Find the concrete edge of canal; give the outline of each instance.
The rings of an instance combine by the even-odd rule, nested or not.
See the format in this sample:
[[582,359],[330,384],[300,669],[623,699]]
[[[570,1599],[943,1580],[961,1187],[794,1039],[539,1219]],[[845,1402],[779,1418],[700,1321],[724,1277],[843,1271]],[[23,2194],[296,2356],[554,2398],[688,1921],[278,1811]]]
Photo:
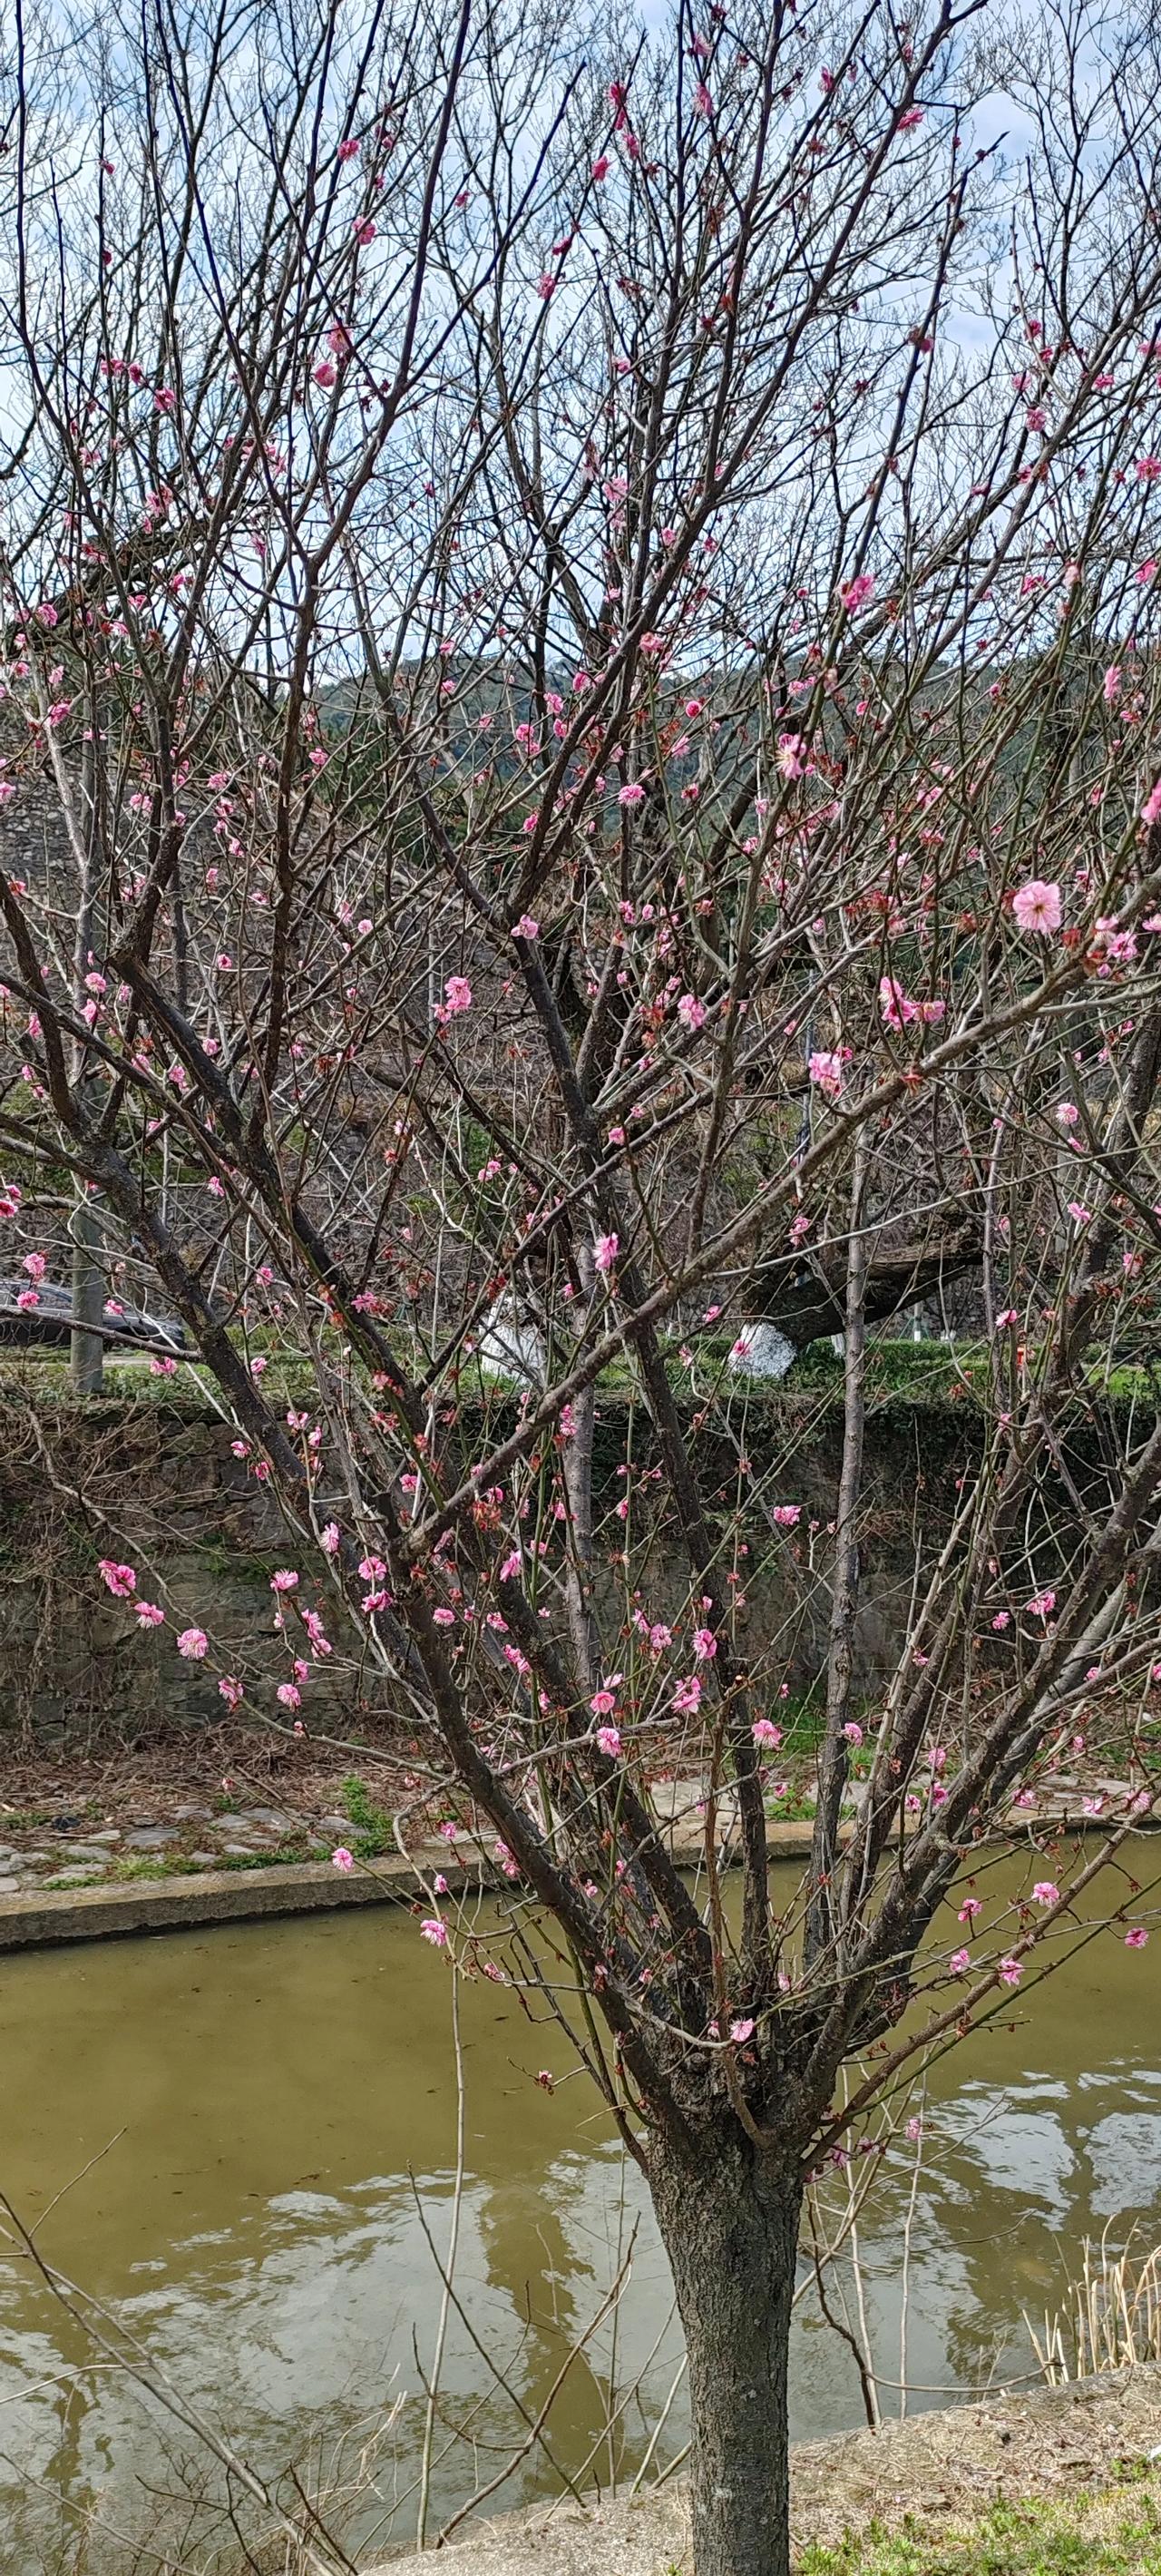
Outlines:
[[[1049,2498],[1057,2504],[1152,2466],[1161,2441],[1161,2364],[1141,2364],[1056,2388],[1010,2391],[863,2431],[791,2446],[792,2529],[797,2549],[809,2542],[838,2547],[846,2531],[876,2522],[889,2531],[907,2521],[920,2543],[925,2526],[934,2549],[949,2526],[972,2521],[997,2503]],[[472,2576],[630,2576],[685,2576],[690,2566],[687,2502],[680,2480],[632,2501],[595,2499],[585,2508],[568,2498],[491,2519],[473,2519],[453,2535],[446,2554],[470,2565]],[[431,2553],[393,2557],[366,2571],[366,2576],[428,2576]]]
[[[441,1844],[420,1847],[410,1856],[394,1855],[360,1864],[344,1875],[330,1862],[273,1864],[233,1871],[216,1870],[68,1890],[29,1890],[0,1900],[0,1952],[109,1937],[191,1928],[206,1924],[268,1919],[363,1904],[430,1902],[435,1874],[442,1872],[450,1894],[497,1889],[504,1883],[482,1846],[461,1844],[459,1858]],[[1036,1818],[1025,1811],[1007,1820],[1011,1837],[1108,1832],[1108,1820],[1062,1815]],[[767,1838],[771,1861],[802,1861],[809,1848],[813,1827],[810,1820],[777,1824]],[[674,1858],[693,1869],[705,1858],[700,1834],[679,1829],[669,1839]],[[1134,1826],[1134,1833],[1161,1827],[1161,1804]]]

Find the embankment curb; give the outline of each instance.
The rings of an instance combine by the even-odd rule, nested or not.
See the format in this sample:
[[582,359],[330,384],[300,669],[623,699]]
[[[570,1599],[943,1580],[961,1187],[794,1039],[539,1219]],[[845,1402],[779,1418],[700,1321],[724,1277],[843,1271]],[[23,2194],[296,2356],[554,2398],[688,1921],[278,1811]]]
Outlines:
[[[357,1905],[430,1903],[436,1874],[442,1872],[451,1895],[473,1889],[496,1889],[505,1884],[482,1847],[461,1844],[458,1858],[441,1843],[358,1865],[349,1873],[337,1872],[330,1861],[271,1865],[236,1871],[206,1870],[184,1876],[63,1890],[29,1890],[0,1900],[0,1953],[69,1942],[186,1929],[210,1924],[269,1919]],[[1108,1832],[1108,1821],[1084,1816],[1037,1818],[1023,1812],[1006,1821],[1011,1837]],[[776,1825],[767,1838],[771,1861],[802,1861],[809,1849],[813,1828],[809,1820]],[[674,1858],[692,1869],[705,1859],[700,1834],[678,1830],[669,1839]],[[1135,1832],[1161,1826],[1158,1807],[1134,1827]]]

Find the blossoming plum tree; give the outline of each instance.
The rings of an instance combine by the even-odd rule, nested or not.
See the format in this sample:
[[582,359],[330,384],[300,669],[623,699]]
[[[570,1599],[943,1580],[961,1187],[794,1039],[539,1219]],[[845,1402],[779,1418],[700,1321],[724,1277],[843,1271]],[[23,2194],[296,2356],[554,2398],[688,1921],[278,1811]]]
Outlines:
[[[288,1565],[275,1579],[281,1723],[306,1724],[318,1671],[352,1639],[453,1825],[494,1835],[514,1932],[530,1910],[555,1929],[552,2000],[652,2190],[689,2344],[697,2576],[784,2576],[787,2342],[803,2184],[923,2058],[1000,2002],[1098,1863],[1067,1860],[988,1929],[939,1929],[948,1891],[1069,1737],[1115,1722],[1134,1763],[1155,1677],[1161,1428],[1153,1401],[1114,1402],[1113,1370],[1151,1355],[1161,1222],[1155,1107],[1161,1043],[1157,566],[1160,249],[1153,39],[1077,7],[1010,63],[987,7],[690,9],[624,57],[593,27],[549,35],[506,5],[358,12],[221,1],[91,29],[58,93],[48,26],[22,19],[6,97],[4,607],[2,1217],[32,1315],[77,1209],[112,1302],[135,1282],[182,1319],[198,1370],[286,1521]],[[869,1344],[876,1319],[967,1274],[973,1302],[959,1466],[934,1546],[921,1550],[895,1662],[868,1693],[860,1658]],[[783,1309],[844,1338],[842,1464],[829,1532],[805,1513],[792,1429],[772,1463],[722,1394],[720,1329]],[[788,1679],[818,1682],[817,1820],[799,1902],[772,1904],[765,1806]],[[539,1382],[492,1401],[475,1352],[501,1294],[536,1315]],[[828,1597],[820,1649],[754,1610],[770,1562]],[[693,1777],[705,1835],[697,1888],[672,1863],[658,1781]],[[419,1934],[474,1967],[473,1933],[434,1882]],[[118,1553],[99,1574],[143,1630],[168,1622]],[[611,1500],[597,1418],[612,1372],[628,1433]],[[1023,152],[1011,169],[984,118],[1006,82]],[[173,1649],[217,1672],[212,1602]],[[232,1710],[255,1686],[219,1673]]]

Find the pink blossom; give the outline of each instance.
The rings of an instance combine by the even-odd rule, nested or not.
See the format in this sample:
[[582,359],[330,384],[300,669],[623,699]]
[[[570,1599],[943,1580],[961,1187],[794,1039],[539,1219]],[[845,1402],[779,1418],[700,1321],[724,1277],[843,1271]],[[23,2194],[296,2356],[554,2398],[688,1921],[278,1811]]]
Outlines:
[[593,1694],[589,1703],[592,1714],[603,1718],[614,1713],[617,1705],[615,1688],[606,1685]]
[[1111,704],[1115,702],[1120,692],[1122,673],[1120,666],[1114,664],[1107,667],[1103,676],[1103,694],[1105,702]]
[[1161,778],[1159,778],[1141,809],[1140,820],[1149,827],[1161,817]]
[[872,597],[875,585],[873,577],[866,573],[860,573],[840,587],[840,600],[848,613],[853,613]]
[[694,1714],[699,1710],[702,1693],[702,1683],[698,1676],[692,1675],[680,1680],[673,1694],[672,1707],[680,1714]]
[[772,1508],[770,1516],[775,1525],[784,1528],[794,1528],[801,1518],[801,1506],[796,1504],[780,1504]]
[[1011,1989],[1019,1985],[1023,1972],[1022,1963],[1011,1955],[1000,1959],[998,1970],[999,1981]]
[[847,1721],[843,1727],[843,1735],[847,1742],[854,1747],[861,1747],[865,1738],[861,1725],[854,1721]]
[[218,1691],[232,1712],[244,1700],[244,1687],[234,1676],[226,1675],[219,1680]]
[[831,1099],[837,1098],[841,1090],[843,1077],[841,1056],[835,1051],[814,1051],[808,1059],[808,1070],[811,1081],[816,1085]]
[[355,241],[361,246],[369,246],[376,236],[376,226],[370,218],[365,217],[356,219],[353,228]]
[[1026,1606],[1029,1614],[1044,1618],[1048,1617],[1056,1606],[1056,1594],[1050,1587],[1030,1597]]
[[295,1683],[285,1682],[277,1686],[276,1697],[279,1704],[289,1709],[298,1709],[301,1704],[301,1691]]
[[594,1258],[596,1269],[604,1275],[612,1271],[620,1251],[619,1236],[615,1233],[598,1236],[594,1249]]
[[690,993],[685,993],[679,999],[676,1007],[678,1018],[689,1031],[695,1032],[703,1026],[707,1016],[705,1004],[698,997]]
[[299,1580],[298,1573],[288,1569],[278,1569],[270,1579],[270,1589],[279,1595],[292,1593],[298,1586]]
[[695,1656],[699,1662],[711,1660],[716,1656],[718,1649],[718,1642],[713,1630],[702,1626],[694,1631],[692,1643]]
[[338,1846],[332,1853],[332,1865],[345,1875],[353,1870],[354,1862],[353,1854],[348,1847]]
[[761,1748],[773,1751],[780,1747],[782,1740],[782,1730],[768,1718],[762,1717],[753,1722],[751,1733],[754,1743]]
[[347,163],[357,156],[360,150],[360,144],[359,139],[352,137],[346,137],[338,144],[337,157],[340,163]]
[[598,184],[604,181],[607,176],[610,164],[608,155],[600,155],[592,164],[592,178]]
[[903,132],[914,130],[923,120],[924,111],[918,107],[912,107],[900,116],[898,122],[898,131]]
[[951,1954],[949,1961],[949,1967],[953,1974],[960,1975],[966,1973],[970,1966],[970,1951],[965,1947],[961,1947]]
[[982,1912],[982,1904],[979,1899],[969,1896],[964,1901],[958,1913],[958,1921],[965,1923],[971,1923]]
[[1134,1949],[1142,1949],[1147,1943],[1149,1936],[1147,1929],[1137,1926],[1126,1931],[1124,1942],[1124,1946]]
[[895,977],[885,976],[880,978],[878,990],[880,1013],[885,1025],[896,1032],[919,1017],[919,1006],[907,996]]
[[446,1926],[440,1918],[425,1918],[420,1925],[421,1936],[433,1946],[437,1948],[445,1948],[448,1944],[448,1932]]
[[616,1727],[606,1725],[598,1728],[596,1735],[596,1743],[601,1752],[609,1758],[618,1758],[622,1752],[622,1741],[619,1731]]
[[26,1289],[18,1293],[16,1303],[18,1311],[26,1313],[36,1312],[40,1304],[39,1293],[33,1289]]
[[1061,894],[1059,884],[1033,878],[1016,891],[1012,903],[1013,915],[1021,931],[1051,934],[1059,929],[1062,917]]
[[729,2034],[731,2041],[741,2045],[752,2036],[755,2026],[754,2020],[748,2016],[731,2021]]
[[334,387],[337,380],[337,372],[334,364],[329,358],[318,362],[312,372],[314,381],[321,389],[328,390]]
[[158,1605],[138,1598],[134,1603],[134,1610],[141,1632],[163,1625],[165,1621],[165,1611]]
[[513,926],[513,936],[526,941],[535,941],[539,935],[539,924],[537,920],[525,912]]
[[472,1006],[472,992],[470,984],[467,979],[459,975],[452,975],[445,984],[445,1007],[448,1014],[452,1017],[467,1012]]
[[1034,1884],[1032,1891],[1032,1900],[1043,1907],[1050,1907],[1060,1903],[1060,1890],[1054,1882],[1040,1881]]
[[1080,1112],[1076,1105],[1069,1101],[1063,1101],[1058,1104],[1054,1113],[1059,1124],[1068,1129],[1074,1129],[1079,1122]]
[[135,1571],[131,1566],[102,1558],[98,1564],[98,1570],[112,1596],[117,1599],[127,1599],[135,1592],[137,1579]]
[[39,1252],[30,1252],[24,1258],[22,1266],[30,1278],[37,1283],[43,1280],[47,1265],[45,1256]]
[[618,802],[623,808],[634,808],[643,801],[645,794],[645,787],[638,782],[631,782],[622,787],[618,795]]
[[177,1641],[177,1650],[182,1658],[188,1660],[200,1660],[205,1657],[208,1646],[208,1640],[205,1632],[195,1625],[188,1628],[179,1634]]

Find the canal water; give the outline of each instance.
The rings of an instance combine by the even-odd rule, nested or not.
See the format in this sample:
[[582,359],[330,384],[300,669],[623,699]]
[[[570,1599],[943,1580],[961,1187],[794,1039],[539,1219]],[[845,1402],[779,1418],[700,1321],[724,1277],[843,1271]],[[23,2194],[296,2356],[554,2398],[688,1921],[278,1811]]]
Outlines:
[[[418,2466],[455,2195],[457,2094],[448,1962],[421,1942],[414,1919],[387,1907],[12,1957],[0,1960],[0,2187],[53,2264],[118,2316],[146,2355],[270,2482],[296,2464],[306,2483],[350,2476],[371,2440],[353,2538],[368,2550],[414,2541]],[[898,2408],[903,2240],[909,2245],[906,2366],[912,2410],[1026,2375],[1034,2366],[1025,2319],[1055,2305],[1085,2237],[1161,2239],[1161,1934],[1136,1952],[1110,1927],[1076,1950],[1025,2003],[934,2067],[926,2082],[920,2153],[904,2141],[881,2168],[858,2230],[865,2317],[884,2413]],[[503,2468],[634,2247],[624,2292],[566,2374],[547,2427],[556,2464],[585,2486],[633,2476],[656,2432],[680,2356],[666,2270],[639,2183],[554,2027],[531,2018],[510,1987],[460,1981],[464,2167],[453,2290],[432,2440],[430,2532]],[[0,2242],[0,2518],[65,2534],[95,2495],[111,2525],[136,2533],[197,2468],[196,2443],[81,2335],[25,2261]],[[815,2435],[864,2420],[855,2364],[810,2295],[797,2310],[792,2365],[792,2430]],[[558,2480],[538,2444],[493,2493],[497,2510],[555,2490]],[[674,2457],[687,2432],[680,2389],[650,2457],[649,2475]]]

